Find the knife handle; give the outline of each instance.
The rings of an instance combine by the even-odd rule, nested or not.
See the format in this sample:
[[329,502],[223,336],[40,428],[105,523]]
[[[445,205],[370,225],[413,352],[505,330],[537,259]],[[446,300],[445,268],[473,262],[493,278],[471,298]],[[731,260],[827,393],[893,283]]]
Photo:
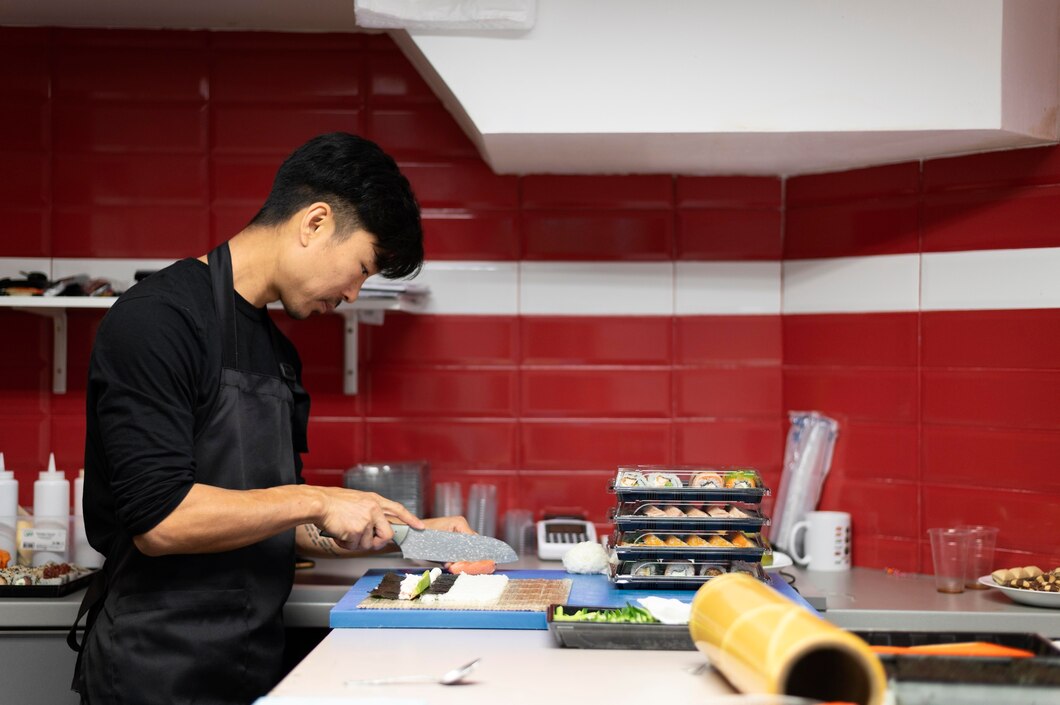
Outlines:
[[[410,529],[407,525],[389,524],[394,534],[393,540],[398,544],[401,544],[407,536]],[[335,540],[339,540],[337,536],[321,529],[320,535],[325,538],[330,538]]]

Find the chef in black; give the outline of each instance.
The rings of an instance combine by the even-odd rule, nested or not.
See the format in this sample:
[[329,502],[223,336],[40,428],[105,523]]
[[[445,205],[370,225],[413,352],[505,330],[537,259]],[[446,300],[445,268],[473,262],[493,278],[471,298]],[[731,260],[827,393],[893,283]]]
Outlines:
[[267,316],[265,305],[276,300],[297,320],[355,300],[366,277],[377,273],[392,278],[414,275],[423,263],[420,211],[409,184],[391,157],[370,141],[342,132],[311,139],[282,164],[264,206],[245,229],[203,257],[182,260],[140,282],[119,298],[100,324],[92,353],[88,382],[84,512],[89,542],[107,558],[84,601],[88,624],[73,685],[89,704],[251,703],[278,682],[283,645],[282,608],[292,586],[294,555],[340,556],[384,548],[393,537],[389,522],[470,532],[462,517],[419,520],[398,503],[372,493],[302,484],[300,453],[305,452],[309,401],[300,383],[301,365],[295,349]]

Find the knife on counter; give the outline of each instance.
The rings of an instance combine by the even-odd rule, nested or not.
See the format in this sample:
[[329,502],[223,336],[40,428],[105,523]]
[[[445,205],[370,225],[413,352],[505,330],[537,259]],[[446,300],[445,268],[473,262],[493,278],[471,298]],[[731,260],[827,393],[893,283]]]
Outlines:
[[[428,529],[416,530],[406,525],[390,524],[394,534],[394,541],[398,544],[404,558],[415,560],[424,560],[444,563],[462,561],[492,560],[496,563],[509,563],[518,561],[518,556],[510,545],[496,538],[474,534],[466,534]],[[323,531],[322,536],[335,539],[335,535]]]

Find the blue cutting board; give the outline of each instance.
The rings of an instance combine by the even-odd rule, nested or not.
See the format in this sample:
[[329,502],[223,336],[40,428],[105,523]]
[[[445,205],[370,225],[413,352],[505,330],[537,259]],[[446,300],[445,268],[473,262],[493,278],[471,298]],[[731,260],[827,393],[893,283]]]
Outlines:
[[[371,569],[362,576],[330,611],[330,627],[335,628],[445,628],[468,629],[547,629],[546,615],[542,612],[407,609],[403,610],[358,609],[357,607],[380,582],[383,575],[389,572],[404,573],[408,568]],[[512,579],[570,579],[573,584],[566,604],[586,606],[620,607],[641,597],[651,595],[691,602],[695,594],[695,590],[619,590],[603,575],[578,575],[559,570],[503,570],[496,573],[508,575]],[[771,585],[782,594],[815,613],[812,607],[779,576],[770,574]]]

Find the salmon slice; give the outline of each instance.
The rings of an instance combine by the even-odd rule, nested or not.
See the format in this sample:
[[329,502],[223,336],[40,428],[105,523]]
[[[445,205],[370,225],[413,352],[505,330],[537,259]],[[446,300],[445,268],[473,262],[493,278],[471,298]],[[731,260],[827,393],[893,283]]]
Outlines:
[[449,567],[449,571],[454,574],[482,575],[493,574],[496,568],[496,563],[492,560],[481,560],[479,561],[460,561],[452,563]]

